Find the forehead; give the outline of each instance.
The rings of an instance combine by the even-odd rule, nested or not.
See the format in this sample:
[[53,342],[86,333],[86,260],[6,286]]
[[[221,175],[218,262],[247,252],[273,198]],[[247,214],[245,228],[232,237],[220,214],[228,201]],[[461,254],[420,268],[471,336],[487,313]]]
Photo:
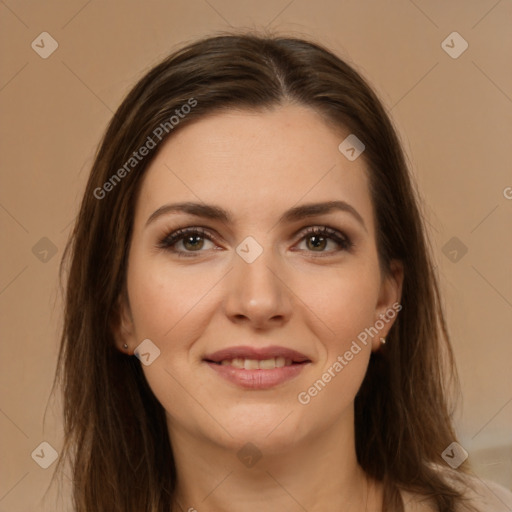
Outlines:
[[156,209],[167,203],[178,201],[200,201],[221,206],[233,212],[235,218],[246,219],[265,217],[272,221],[286,209],[297,204],[333,200],[345,200],[355,207],[365,219],[368,226],[372,227],[372,207],[368,189],[366,165],[362,157],[350,162],[337,147],[351,133],[341,128],[336,130],[311,108],[288,104],[268,111],[230,111],[211,114],[186,126],[166,140],[146,172],[137,207],[137,215],[147,217]]

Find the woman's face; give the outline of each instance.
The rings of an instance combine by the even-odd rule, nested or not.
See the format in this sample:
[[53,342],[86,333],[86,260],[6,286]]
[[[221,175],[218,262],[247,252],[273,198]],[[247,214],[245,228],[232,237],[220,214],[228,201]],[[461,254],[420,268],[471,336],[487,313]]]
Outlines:
[[[147,171],[136,207],[127,274],[127,297],[117,338],[119,349],[125,341],[132,351],[144,341],[140,348],[143,370],[153,392],[166,411],[171,436],[187,436],[238,449],[249,441],[262,449],[271,445],[274,450],[299,443],[329,428],[348,428],[353,416],[353,401],[365,375],[371,351],[377,350],[392,324],[401,290],[401,273],[385,278],[379,268],[372,204],[363,157],[350,161],[337,147],[350,133],[337,133],[313,111],[305,107],[287,105],[268,112],[231,111],[212,115],[187,126],[166,141]],[[338,207],[305,210],[305,206],[337,202]],[[201,230],[173,239],[169,236],[184,228]],[[179,203],[196,203],[188,212],[172,207]]]

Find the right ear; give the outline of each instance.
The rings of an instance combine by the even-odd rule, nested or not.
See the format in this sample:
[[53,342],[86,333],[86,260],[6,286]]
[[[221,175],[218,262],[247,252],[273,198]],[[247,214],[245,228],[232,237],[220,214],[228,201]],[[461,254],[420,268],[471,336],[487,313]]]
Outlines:
[[115,308],[112,314],[111,323],[111,328],[115,343],[117,349],[126,354],[132,355],[136,345],[135,340],[133,319],[128,299],[126,293],[122,292],[119,297]]

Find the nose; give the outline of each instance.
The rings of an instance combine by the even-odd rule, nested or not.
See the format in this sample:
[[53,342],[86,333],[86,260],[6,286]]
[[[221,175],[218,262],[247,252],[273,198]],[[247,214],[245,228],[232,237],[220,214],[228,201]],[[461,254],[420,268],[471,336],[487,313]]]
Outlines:
[[250,263],[235,254],[234,267],[227,277],[227,296],[225,302],[225,312],[232,322],[249,324],[253,327],[261,330],[285,324],[290,319],[292,308],[292,293],[283,271],[276,270],[277,264],[270,249],[265,249],[257,259]]

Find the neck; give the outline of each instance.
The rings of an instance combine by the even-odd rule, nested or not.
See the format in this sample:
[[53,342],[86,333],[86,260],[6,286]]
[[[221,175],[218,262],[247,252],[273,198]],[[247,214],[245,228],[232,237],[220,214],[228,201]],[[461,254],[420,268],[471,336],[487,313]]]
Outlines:
[[[178,478],[174,512],[225,512],[236,510],[247,512],[258,512],[262,510],[285,510],[289,512],[318,512],[328,510],[342,510],[346,512],[363,512],[369,505],[369,499],[376,504],[377,498],[372,487],[375,482],[369,481],[356,459],[352,414],[341,423],[286,447],[281,443],[272,443],[272,434],[263,441],[255,442],[258,452],[246,448],[247,457],[241,457],[245,464],[239,459],[242,443],[232,448],[216,444],[207,439],[201,440],[176,427],[169,428]],[[261,458],[253,464],[255,452],[261,454]]]

